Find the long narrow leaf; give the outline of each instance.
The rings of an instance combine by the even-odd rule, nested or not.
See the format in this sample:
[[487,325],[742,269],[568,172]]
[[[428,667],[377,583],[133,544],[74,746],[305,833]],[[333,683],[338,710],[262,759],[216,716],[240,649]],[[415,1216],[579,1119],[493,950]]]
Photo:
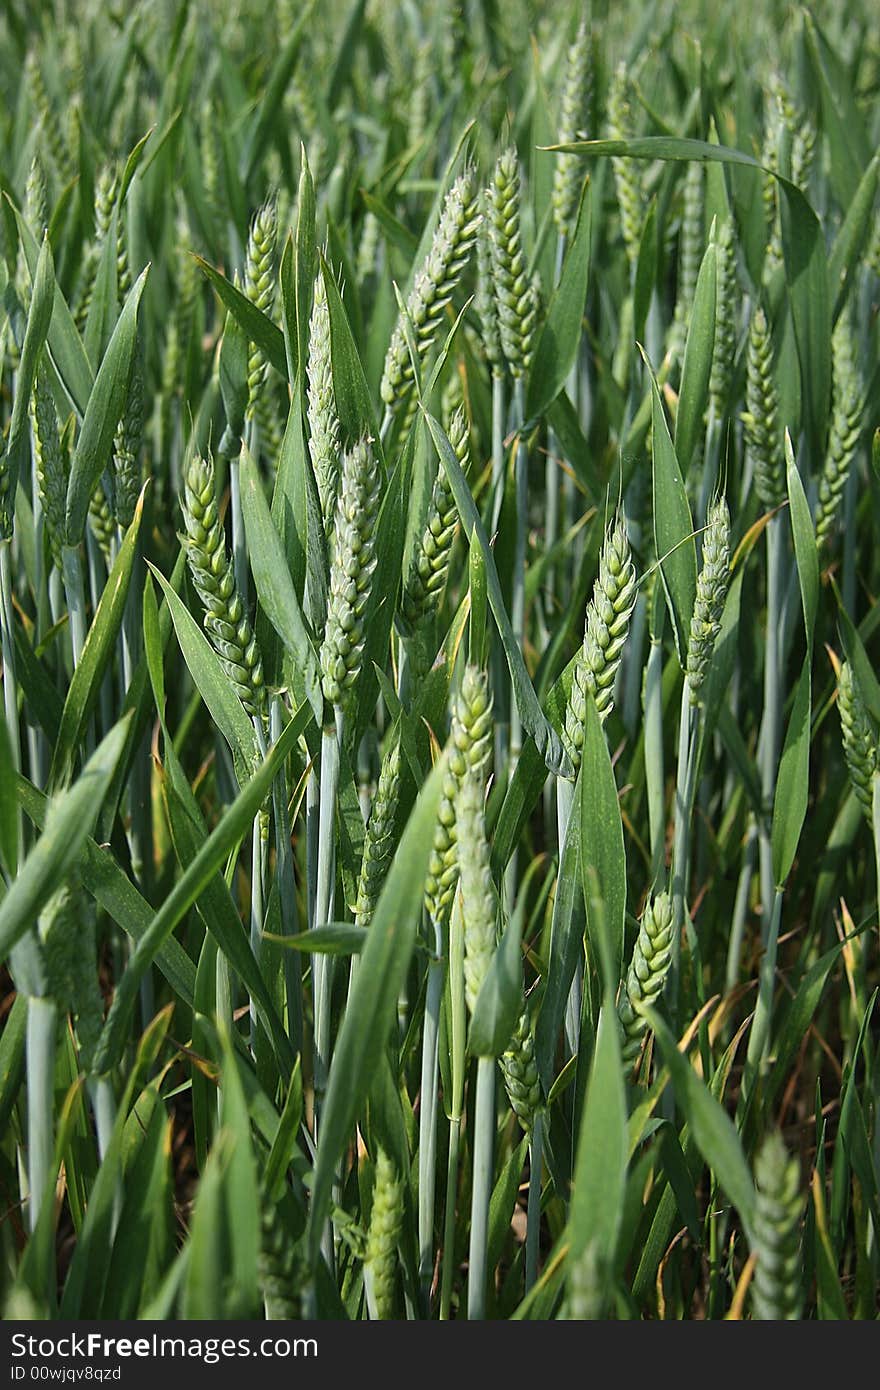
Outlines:
[[0,906],[0,956],[5,956],[22,936],[35,925],[39,912],[77,861],[87,837],[93,827],[123,747],[127,730],[127,721],[119,721],[107,735],[86,764],[78,779],[50,805],[43,833],[26,859]]
[[100,475],[107,465],[114,433],[124,407],[136,341],[138,308],[149,271],[147,267],[130,290],[99,369],[87,405],[72,461],[67,493],[65,524],[65,538],[68,545],[77,545],[84,534],[89,504]]

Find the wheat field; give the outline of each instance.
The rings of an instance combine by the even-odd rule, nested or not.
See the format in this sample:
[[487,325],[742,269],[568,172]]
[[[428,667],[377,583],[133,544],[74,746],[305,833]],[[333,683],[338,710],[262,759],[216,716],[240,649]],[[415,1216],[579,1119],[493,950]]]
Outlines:
[[547,3],[158,1],[114,8],[96,0],[8,1],[0,15],[0,870],[0,1295],[4,1318],[292,1320],[876,1319],[880,1263],[880,917],[880,645],[880,17],[874,4]]

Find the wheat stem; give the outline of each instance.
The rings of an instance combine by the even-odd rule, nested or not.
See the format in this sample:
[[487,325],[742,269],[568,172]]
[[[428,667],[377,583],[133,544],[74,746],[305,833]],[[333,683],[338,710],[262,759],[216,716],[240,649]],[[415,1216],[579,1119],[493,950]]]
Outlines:
[[54,1085],[57,1008],[52,999],[29,997],[28,1004],[26,1043],[28,1117],[28,1183],[30,1196],[29,1213],[29,1227],[32,1233],[36,1228],[52,1167],[54,1148]]
[[[525,404],[524,390],[522,376],[514,379],[513,429],[518,432],[515,461],[516,529],[513,571],[511,621],[514,637],[522,651],[525,646],[525,577],[528,525],[528,451],[522,432]],[[510,736],[508,776],[514,775],[522,751],[522,726],[519,705],[516,699],[512,699],[510,711]],[[510,902],[514,900],[517,881],[517,850],[514,849],[507,866],[505,878]]]
[[438,1049],[440,1014],[445,978],[442,934],[438,924],[434,923],[434,952],[429,962],[422,1042],[421,1077],[419,1109],[419,1189],[418,1212],[419,1238],[419,1271],[424,1311],[428,1316],[430,1288],[433,1271],[433,1245],[438,1109]]
[[543,1113],[539,1111],[535,1114],[529,1145],[529,1161],[530,1167],[527,1206],[527,1222],[525,1276],[525,1291],[527,1294],[537,1280],[540,1252],[541,1200],[542,1188],[543,1146]]
[[644,727],[645,769],[648,809],[652,880],[656,882],[662,870],[665,850],[664,762],[662,685],[663,677],[663,643],[652,635],[646,669],[644,689]]
[[727,957],[725,979],[725,987],[727,994],[733,990],[739,977],[741,955],[749,906],[750,889],[754,875],[759,833],[756,821],[753,816],[749,823],[735,895]]
[[763,811],[759,848],[763,932],[765,943],[770,929],[775,885],[773,873],[769,820],[771,815],[778,768],[782,711],[781,695],[782,683],[780,642],[785,594],[785,538],[782,516],[776,515],[770,519],[767,528],[767,621],[765,642],[764,689],[764,710],[760,735],[760,762]]
[[[255,817],[252,828],[250,903],[250,947],[255,960],[259,966],[262,948],[262,937],[264,917],[264,890],[267,865],[266,861],[267,843],[263,831],[263,812]],[[261,758],[265,758],[267,752],[261,715],[254,715],[253,721],[257,745]],[[255,1000],[251,998],[249,1008],[251,1044],[252,1049],[256,1048],[257,1013]]]
[[240,456],[229,459],[230,509],[232,534],[233,568],[236,586],[243,602],[246,607],[249,581],[249,568],[241,502],[240,471]]
[[[288,812],[288,795],[286,774],[283,766],[273,782],[273,804],[281,929],[283,936],[295,936],[298,929],[296,888],[291,841],[291,830]],[[302,1053],[303,1024],[302,978],[299,952],[291,950],[284,952],[284,968],[288,1031],[295,1052]],[[270,737],[273,745],[282,733],[281,700],[276,694],[270,704]]]
[[684,676],[679,723],[679,735],[674,816],[674,836],[672,866],[673,930],[672,941],[672,959],[670,973],[670,1001],[673,1017],[677,1018],[680,978],[681,937],[687,915],[686,902],[690,849],[690,828],[696,777],[696,743],[697,713],[692,703],[689,678]]
[[[583,954],[579,953],[578,964],[570,986],[566,1005],[564,1026],[567,1056],[576,1056],[579,1046],[583,988],[582,972]],[[575,784],[568,779],[558,778],[557,786],[557,871],[561,872],[565,845],[575,794]]]
[[[13,589],[10,555],[11,541],[4,539],[0,541],[0,650],[2,654],[5,715],[14,767],[17,772],[21,770],[21,748],[17,682],[15,669]],[[20,808],[17,812],[19,843],[21,839],[22,814]]]
[[74,669],[78,666],[86,638],[86,609],[81,558],[78,546],[65,544],[62,549],[62,572],[69,619],[71,650]]
[[[505,380],[501,372],[492,372],[492,484],[491,525],[492,535],[496,533],[499,525],[504,496],[505,478],[504,446],[506,401]],[[505,659],[499,635],[493,629],[490,659],[496,715],[494,742],[495,767],[500,778],[506,773],[509,738],[507,704],[505,696]]]
[[461,895],[457,894],[450,915],[448,941],[449,948],[448,969],[448,1014],[451,1060],[451,1094],[449,1101],[450,1120],[441,1282],[440,1320],[449,1319],[455,1267],[456,1200],[460,1144],[463,1112],[466,1063],[466,1007],[464,965],[465,945]]
[[746,1100],[751,1092],[758,1073],[766,1059],[770,1040],[777,959],[777,953],[782,910],[783,890],[778,888],[774,892],[769,928],[759,974],[758,997],[749,1037],[746,1065],[743,1081],[743,1095]]
[[[331,923],[333,915],[335,868],[335,819],[339,774],[339,754],[341,745],[342,713],[338,711],[335,725],[327,725],[322,731],[317,869],[314,925],[318,928]],[[326,1086],[330,1057],[330,957],[321,952],[311,956],[314,990],[315,1095],[323,1097]]]
[[481,1320],[485,1317],[486,1306],[489,1209],[493,1178],[493,1161],[495,1130],[495,1062],[493,1058],[481,1057],[477,1063],[477,1075],[474,1132],[473,1171],[468,1277],[468,1321]]
[[456,1201],[462,1121],[461,1115],[453,1115],[449,1121],[449,1146],[448,1150],[441,1286],[439,1317],[442,1322],[450,1318],[454,1268],[454,1253],[456,1226]]

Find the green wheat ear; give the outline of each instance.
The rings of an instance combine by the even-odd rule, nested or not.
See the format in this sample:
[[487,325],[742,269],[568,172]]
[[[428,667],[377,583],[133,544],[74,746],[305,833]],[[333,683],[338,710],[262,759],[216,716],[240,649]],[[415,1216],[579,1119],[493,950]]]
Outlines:
[[809,182],[815,157],[817,133],[816,128],[805,111],[793,98],[783,83],[778,81],[778,97],[783,122],[791,139],[790,164],[792,182],[800,189],[805,190]]
[[103,480],[99,479],[89,503],[88,520],[90,531],[100,550],[105,562],[109,567],[112,560],[113,548],[116,536],[116,525],[112,509],[108,499]]
[[55,406],[45,366],[41,363],[37,371],[31,405],[35,470],[46,530],[54,564],[61,569],[69,469],[69,458],[60,441]]
[[752,1246],[756,1261],[751,1290],[753,1317],[760,1320],[796,1320],[800,1317],[802,1276],[800,1242],[800,1226],[803,1203],[801,1197],[798,1158],[789,1156],[781,1136],[773,1132],[762,1144],[755,1162],[756,1202]]
[[721,419],[726,411],[736,347],[736,331],[735,316],[737,289],[736,249],[733,224],[731,218],[726,218],[718,229],[716,240],[716,326],[709,389],[711,406],[717,419]]
[[30,49],[25,60],[25,75],[31,99],[35,107],[51,158],[63,183],[69,182],[76,173],[68,146],[63,134],[57,113],[47,90],[39,59],[35,49]]
[[771,175],[781,172],[780,157],[784,139],[788,147],[789,166],[786,172],[797,187],[805,189],[809,181],[815,154],[816,130],[804,111],[799,108],[779,75],[775,74],[771,79],[768,91],[768,108],[761,162],[769,172],[763,178],[763,198],[767,228],[769,236],[764,263],[764,278],[767,283],[783,259],[782,237],[777,179]]
[[95,230],[94,241],[89,244],[81,270],[75,318],[80,331],[84,330],[93,297],[96,277],[102,249],[109,233],[117,188],[117,175],[113,164],[102,166],[95,183],[94,204],[94,220]]
[[679,276],[673,328],[673,350],[679,361],[683,356],[686,342],[688,325],[705,244],[704,225],[704,173],[701,163],[694,161],[687,165],[683,189],[679,252]]
[[673,930],[673,907],[669,894],[661,893],[646,904],[618,1008],[618,1014],[623,1032],[622,1057],[626,1066],[632,1070],[639,1057],[649,1028],[643,1009],[654,1005],[661,995],[671,963]]
[[448,765],[443,784],[426,879],[425,906],[432,921],[442,925],[450,911],[458,874],[456,851],[457,828],[456,819],[456,801],[460,784],[470,770],[484,778],[488,775],[494,732],[492,702],[485,674],[474,666],[467,666],[463,675],[460,689],[454,701],[448,745]]
[[[276,201],[270,198],[257,212],[250,231],[245,261],[244,291],[248,299],[264,314],[270,314],[274,303],[275,289],[275,277],[274,266],[278,226]],[[249,351],[247,369],[248,403],[247,409],[249,418],[253,417],[257,409],[261,389],[268,373],[268,364],[259,348],[253,343]]]
[[[407,627],[414,632],[427,623],[437,611],[442,599],[446,584],[453,544],[458,526],[458,512],[445,467],[439,464],[434,482],[423,531],[414,548],[401,602],[401,614]],[[447,422],[448,437],[462,469],[467,475],[469,464],[469,430],[463,406],[458,406]]]
[[363,219],[357,251],[356,274],[358,283],[361,288],[368,287],[377,271],[380,263],[381,243],[381,224],[373,212],[367,211]]
[[260,716],[265,712],[266,699],[262,662],[257,642],[235,581],[233,566],[227,555],[225,539],[220,519],[213,460],[194,456],[187,467],[182,502],[190,573],[203,607],[205,629],[242,704],[251,715]]
[[[581,20],[574,40],[569,46],[566,57],[566,69],[560,107],[557,144],[571,143],[578,138],[591,113],[593,102],[593,45],[592,34],[586,20]],[[564,153],[555,157],[552,202],[554,219],[559,236],[570,236],[583,174],[583,164],[577,155]]]
[[32,159],[28,174],[25,191],[25,218],[36,236],[41,235],[48,222],[49,214],[49,200],[48,187],[45,170],[38,153]]
[[492,270],[487,193],[484,189],[480,194],[479,203],[481,218],[478,228],[476,242],[477,277],[474,304],[480,324],[482,346],[493,378],[503,377],[505,364],[500,341],[497,309],[492,280]]
[[309,341],[307,365],[307,417],[310,433],[309,448],[326,531],[331,532],[335,513],[339,482],[340,458],[340,428],[332,376],[330,318],[323,273],[319,272],[314,281],[314,295],[309,327]]
[[839,319],[832,336],[833,402],[827,450],[819,481],[818,500],[815,522],[817,544],[827,546],[831,541],[861,434],[863,411],[863,402],[861,384],[854,360],[854,346],[851,325],[845,312]]
[[[171,267],[174,293],[173,308],[166,333],[163,353],[160,397],[163,424],[162,437],[168,439],[170,415],[173,401],[181,395],[181,380],[189,354],[199,287],[197,263],[189,251],[177,252],[176,267]],[[177,222],[177,241],[180,246],[187,246],[192,241],[186,219],[181,216]]]
[[364,1265],[365,1275],[371,1295],[371,1316],[383,1320],[392,1318],[394,1314],[398,1263],[398,1243],[402,1228],[403,1206],[403,1187],[392,1160],[383,1148],[379,1147],[376,1160],[373,1199]]
[[531,1135],[537,1113],[541,1109],[543,1100],[535,1053],[535,1038],[528,1006],[524,1004],[511,1038],[499,1061],[505,1087],[511,1107],[526,1133]]
[[[611,160],[620,212],[621,227],[627,256],[632,266],[637,263],[641,240],[645,200],[639,161],[626,157],[615,156]],[[611,139],[625,140],[631,138],[634,133],[629,97],[630,80],[626,64],[621,62],[615,70],[608,93],[608,130]]]
[[133,519],[141,482],[140,454],[143,431],[143,368],[142,353],[138,344],[133,358],[125,406],[114,438],[113,469],[113,503],[116,522],[122,530],[127,529]]
[[360,670],[365,636],[363,622],[376,563],[375,529],[379,506],[380,484],[379,468],[368,440],[363,439],[343,455],[339,495],[337,501],[331,545],[330,576],[327,621],[320,656],[325,699],[333,706],[341,707],[347,694],[355,684]]
[[[436,339],[447,307],[462,276],[475,240],[478,225],[474,171],[469,166],[456,180],[446,196],[426,260],[417,272],[406,303],[419,361],[423,366]],[[380,388],[380,397],[389,411],[395,413],[409,400],[414,377],[402,314],[396,324],[386,356]]]
[[755,310],[750,321],[747,352],[746,411],[742,417],[748,446],[754,462],[756,490],[764,509],[771,510],[781,505],[785,496],[785,473],[781,431],[778,418],[778,392],[773,372],[771,336],[764,310],[759,306]]
[[584,736],[587,692],[594,698],[601,719],[606,720],[613,706],[614,681],[621,659],[637,595],[637,584],[624,515],[621,510],[609,527],[600,557],[598,574],[587,611],[584,640],[574,668],[570,698],[566,711],[564,732],[566,745],[575,766],[579,768]]
[[399,799],[401,763],[401,746],[398,738],[391,746],[382,761],[377,788],[366,829],[361,866],[359,874],[355,910],[355,924],[365,929],[369,926],[393,855],[395,822]]
[[521,194],[519,164],[515,148],[509,147],[498,157],[487,194],[492,283],[501,349],[513,379],[521,378],[528,369],[532,355],[538,308],[537,293],[529,274],[522,243],[520,202]]
[[838,706],[845,759],[852,789],[869,824],[873,821],[873,780],[879,766],[876,734],[869,718],[865,703],[848,662],[844,662],[840,669],[838,680]]
[[465,996],[468,1009],[472,1014],[490,966],[497,942],[498,898],[491,870],[490,853],[485,824],[484,783],[478,773],[469,770],[460,783],[455,804],[457,854],[460,884],[464,940],[464,974]]
[[103,1003],[98,985],[96,924],[94,908],[77,879],[73,877],[54,893],[40,916],[39,933],[48,986],[48,993],[62,1012],[69,1013],[73,1019],[85,1069],[99,1037],[103,1022]]
[[708,671],[720,627],[730,579],[730,517],[726,500],[721,496],[711,504],[703,537],[702,566],[698,577],[696,597],[691,622],[687,658],[687,673],[691,703],[699,703],[699,692]]
[[278,1217],[271,1195],[264,1189],[261,1194],[260,1211],[260,1243],[257,1266],[257,1272],[267,1320],[298,1320],[302,1314],[301,1291],[305,1276],[304,1262],[301,1253]]
[[777,182],[775,175],[779,173],[779,150],[783,121],[777,93],[770,91],[765,102],[765,127],[761,155],[761,162],[766,172],[762,176],[762,198],[767,237],[763,269],[763,277],[766,283],[782,261],[781,232],[779,218]]

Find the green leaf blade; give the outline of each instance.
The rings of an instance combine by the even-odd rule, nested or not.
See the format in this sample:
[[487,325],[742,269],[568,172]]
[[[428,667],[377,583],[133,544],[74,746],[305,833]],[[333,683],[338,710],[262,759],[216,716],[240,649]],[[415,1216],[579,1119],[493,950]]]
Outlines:
[[17,877],[0,905],[0,957],[6,956],[14,945],[35,923],[40,910],[77,861],[86,839],[93,827],[123,748],[127,731],[127,719],[113,727],[88,761],[78,779],[51,804],[43,833],[22,865]]
[[569,1223],[570,1239],[569,1259],[577,1259],[589,1246],[593,1246],[603,1268],[612,1269],[622,1217],[628,1155],[626,1103],[617,1016],[612,1005],[607,1000],[600,1013],[595,1050],[586,1097],[575,1162]]
[[656,379],[651,373],[653,446],[653,516],[655,544],[681,666],[686,670],[690,625],[696,595],[697,571],[692,518],[683,477],[666,419]]
[[109,459],[114,433],[124,407],[136,341],[138,309],[149,271],[149,266],[141,274],[129,293],[112,335],[91,391],[71,464],[65,515],[65,537],[68,545],[77,545],[84,534],[90,501],[99,478]]
[[134,518],[119,549],[97,608],[67,693],[50,770],[49,785],[56,787],[69,779],[78,746],[100,693],[100,687],[112,655],[122,625],[137,548],[143,510],[143,493],[137,503]]
[[616,782],[604,730],[594,701],[588,692],[586,723],[582,755],[580,824],[582,841],[580,858],[589,935],[596,955],[611,975],[605,981],[606,991],[616,991],[622,972],[627,886],[625,845]]
[[589,184],[585,184],[581,193],[575,229],[564,263],[559,283],[553,294],[534,355],[534,364],[529,378],[526,409],[528,419],[540,417],[563,388],[575,359],[581,335],[582,320],[589,281],[592,226],[592,199]]
[[273,523],[255,461],[249,450],[244,449],[241,462],[241,502],[252,573],[262,609],[287,649],[301,678],[305,694],[319,727],[323,717],[323,700],[319,667],[313,644],[306,628],[278,534]]

